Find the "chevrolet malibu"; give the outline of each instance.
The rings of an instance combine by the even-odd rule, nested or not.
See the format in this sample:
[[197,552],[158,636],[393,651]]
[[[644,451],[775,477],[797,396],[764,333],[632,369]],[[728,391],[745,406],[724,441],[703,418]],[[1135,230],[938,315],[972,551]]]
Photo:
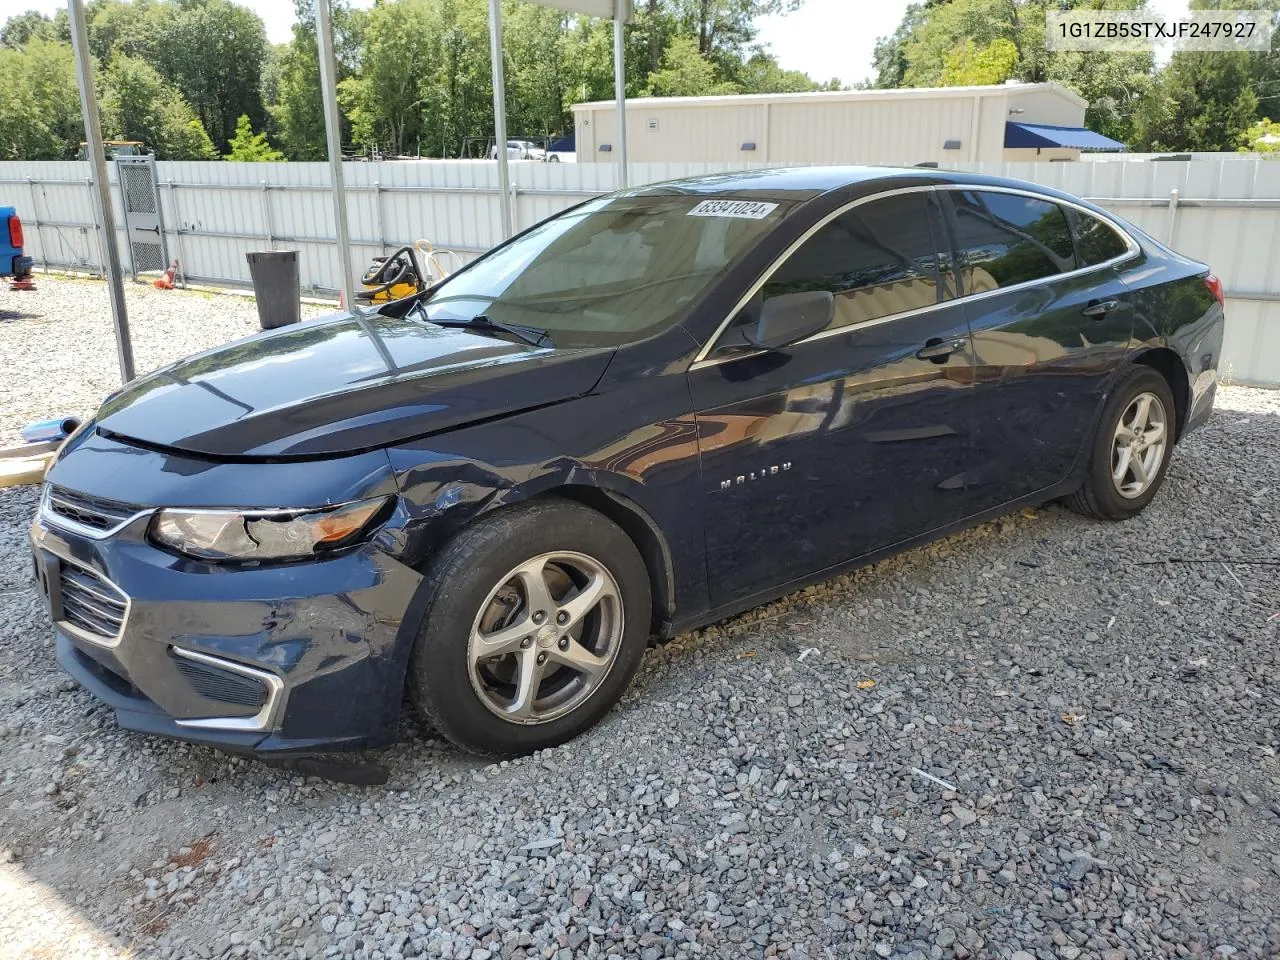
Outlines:
[[383,745],[396,739],[403,703],[463,749],[512,755],[558,744],[594,725],[624,693],[648,643],[755,606],[796,588],[1022,506],[1058,499],[1089,517],[1120,522],[1142,511],[1159,490],[1176,443],[1210,415],[1223,330],[1223,290],[1213,274],[1103,210],[1057,191],[1014,181],[920,169],[824,168],[759,171],[660,184],[591,200],[532,227],[419,296],[260,334],[183,360],[124,386],[61,448],[31,530],[36,577],[48,601],[60,664],[130,728],[274,759]]

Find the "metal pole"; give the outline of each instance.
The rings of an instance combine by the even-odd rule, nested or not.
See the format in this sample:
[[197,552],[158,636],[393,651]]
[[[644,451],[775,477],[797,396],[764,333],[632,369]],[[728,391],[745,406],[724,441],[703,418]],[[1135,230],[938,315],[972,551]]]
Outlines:
[[355,288],[350,256],[349,232],[342,161],[340,121],[336,93],[336,64],[333,42],[330,0],[317,0],[317,32],[322,95],[329,157],[337,237],[341,287],[347,309],[356,309]]
[[129,329],[110,190],[89,46],[83,0],[68,0],[68,9],[87,146],[93,176],[95,204],[103,230],[101,244],[105,260],[104,271],[110,297],[122,382],[127,383],[134,378],[134,359]]
[[33,178],[27,176],[26,181],[30,192],[32,204],[31,208],[34,220],[34,225],[38,244],[39,244],[44,273],[48,276],[49,268],[47,250],[41,229],[41,221],[38,215],[39,207],[38,196]]
[[619,189],[625,189],[628,185],[627,133],[626,122],[624,20],[626,13],[625,0],[615,0],[614,36],[615,88],[618,134]]
[[168,182],[170,190],[170,200],[177,226],[176,232],[179,264],[177,275],[181,288],[185,290],[187,287],[185,269],[186,260],[183,239],[183,222],[180,207],[178,191],[178,184],[171,178]]
[[[94,215],[93,230],[94,228],[93,243],[97,247],[98,255],[97,261],[99,268],[98,273],[105,279],[107,275],[103,253],[103,247],[101,237],[100,215],[96,198],[96,190],[93,178],[87,178],[85,183],[90,194],[90,208]],[[86,238],[86,258],[90,253],[88,242]]]
[[502,43],[501,0],[489,0],[489,21],[495,121],[495,153],[498,165],[499,201],[503,241],[514,234],[509,199],[511,188],[507,143],[507,128]]
[[264,236],[268,250],[274,250],[274,230],[270,204],[268,181],[262,180],[260,184],[261,188],[261,205],[264,224]]

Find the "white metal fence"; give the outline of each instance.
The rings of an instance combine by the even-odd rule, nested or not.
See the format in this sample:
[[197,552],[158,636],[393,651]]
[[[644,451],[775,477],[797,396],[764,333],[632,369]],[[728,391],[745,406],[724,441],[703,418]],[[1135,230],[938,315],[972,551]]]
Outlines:
[[[961,164],[956,168],[1008,176],[1056,187],[1098,202],[1184,254],[1211,264],[1223,279],[1229,298],[1223,374],[1247,383],[1280,384],[1280,163],[1230,159],[1192,162]],[[326,163],[241,164],[221,162],[160,162],[157,167],[169,255],[181,260],[184,274],[193,281],[246,285],[250,281],[244,254],[255,249],[298,249],[303,286],[314,292],[332,292],[337,288],[338,264]],[[502,239],[496,165],[482,161],[349,163],[346,173],[352,237],[352,265],[359,275],[372,257],[423,237],[470,260]],[[24,219],[28,249],[38,267],[101,270],[100,246],[92,209],[88,163],[80,162],[0,163],[0,204],[15,204]],[[510,203],[519,229],[583,199],[615,189],[616,168],[610,164],[513,164]],[[636,164],[631,169],[632,184],[738,169],[744,165]]]

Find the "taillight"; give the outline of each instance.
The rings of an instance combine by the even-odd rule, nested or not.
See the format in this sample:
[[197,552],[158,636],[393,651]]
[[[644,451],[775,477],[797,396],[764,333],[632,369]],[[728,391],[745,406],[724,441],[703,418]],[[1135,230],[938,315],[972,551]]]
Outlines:
[[10,245],[15,248],[20,249],[24,246],[24,237],[23,230],[20,218],[16,214],[9,217],[9,233]]
[[1219,305],[1224,305],[1224,293],[1222,283],[1219,277],[1211,272],[1204,280],[1205,285]]

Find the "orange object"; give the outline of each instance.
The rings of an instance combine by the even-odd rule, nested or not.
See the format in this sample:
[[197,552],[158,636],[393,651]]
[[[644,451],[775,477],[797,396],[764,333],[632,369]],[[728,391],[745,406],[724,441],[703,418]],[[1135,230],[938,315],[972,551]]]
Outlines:
[[179,262],[176,258],[162,276],[153,282],[153,286],[158,289],[167,290],[174,289],[174,279],[179,266]]

